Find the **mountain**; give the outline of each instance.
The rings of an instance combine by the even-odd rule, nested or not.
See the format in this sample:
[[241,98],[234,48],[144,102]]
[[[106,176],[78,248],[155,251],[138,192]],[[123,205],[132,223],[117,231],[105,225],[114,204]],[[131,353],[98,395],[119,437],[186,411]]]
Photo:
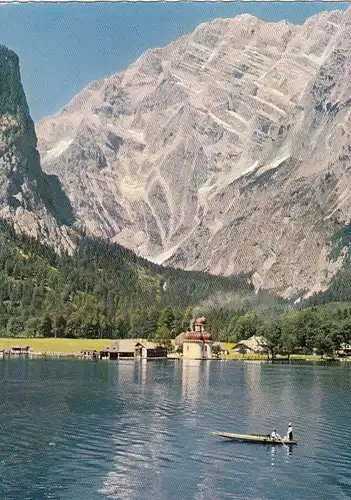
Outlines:
[[30,117],[25,95],[22,87],[20,75],[19,62],[17,55],[5,47],[0,45],[0,218],[12,221],[18,231],[22,231],[39,238],[42,242],[51,243],[57,250],[72,249],[73,244],[68,233],[68,227],[74,223],[74,216],[71,205],[56,176],[45,174],[41,169],[34,124]]
[[267,23],[248,15],[201,24],[194,31],[165,47],[149,50],[127,69],[88,86],[55,116],[41,120],[36,126],[43,171],[58,176],[71,203],[77,220],[85,227],[88,235],[103,237],[123,245],[156,262],[191,270],[199,270],[222,275],[249,274],[256,289],[264,288],[289,298],[305,297],[325,289],[342,265],[345,247],[341,248],[335,258],[330,257],[336,234],[350,222],[351,28],[351,10],[318,13],[299,26],[287,22]]

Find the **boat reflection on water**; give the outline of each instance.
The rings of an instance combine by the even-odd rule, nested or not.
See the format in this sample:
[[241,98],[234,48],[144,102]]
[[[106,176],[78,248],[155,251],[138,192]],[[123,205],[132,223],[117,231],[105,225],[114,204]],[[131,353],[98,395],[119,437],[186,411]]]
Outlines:
[[[271,457],[271,466],[274,467],[275,465],[275,459],[278,450],[282,450],[282,448],[279,448],[275,446],[271,446],[271,451],[270,449]],[[283,447],[285,449],[286,453],[285,457],[288,457],[292,456],[293,448],[293,446],[291,445],[287,445]]]
[[276,451],[275,446],[272,446],[271,449],[271,466],[274,466],[275,464],[275,459]]

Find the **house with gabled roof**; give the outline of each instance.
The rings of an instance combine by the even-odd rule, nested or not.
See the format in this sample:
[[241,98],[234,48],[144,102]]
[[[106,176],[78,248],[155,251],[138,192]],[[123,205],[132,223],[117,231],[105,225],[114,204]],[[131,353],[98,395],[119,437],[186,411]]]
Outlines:
[[167,348],[161,346],[154,342],[132,339],[120,339],[112,341],[111,345],[105,348],[100,351],[100,358],[116,359],[123,358],[156,358],[167,357]]

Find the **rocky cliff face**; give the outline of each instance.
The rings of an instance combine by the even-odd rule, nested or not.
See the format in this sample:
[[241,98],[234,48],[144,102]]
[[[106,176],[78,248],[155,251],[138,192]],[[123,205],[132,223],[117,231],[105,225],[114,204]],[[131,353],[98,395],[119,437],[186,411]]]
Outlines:
[[39,154],[36,148],[37,142],[34,125],[30,117],[28,108],[21,82],[18,56],[4,46],[0,46],[0,217],[12,221],[16,229],[27,233],[38,238],[43,242],[55,246],[58,250],[63,249],[69,250],[72,246],[66,227],[74,222],[72,208],[68,199],[64,193],[57,177],[47,175],[41,171]]
[[251,273],[255,286],[270,289],[288,297],[324,289],[342,261],[342,256],[335,262],[329,260],[330,241],[338,225],[350,222],[350,181],[351,9],[346,12],[328,12],[312,17],[301,27],[286,22],[266,23],[248,15],[202,24],[192,33],[161,49],[150,50],[124,71],[92,84],[55,116],[42,120],[37,127],[43,170],[59,177],[79,219],[90,234],[106,237],[134,250],[142,256],[170,265],[222,274]]

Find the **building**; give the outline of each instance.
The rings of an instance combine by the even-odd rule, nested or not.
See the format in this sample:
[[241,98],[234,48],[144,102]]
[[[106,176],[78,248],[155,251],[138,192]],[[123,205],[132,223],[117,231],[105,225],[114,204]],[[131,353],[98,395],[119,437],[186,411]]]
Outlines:
[[111,345],[100,351],[100,358],[118,359],[121,358],[134,358],[135,354],[135,347],[136,341],[128,339],[121,339],[117,340],[114,340]]
[[204,334],[197,332],[187,332],[184,338],[183,349],[183,359],[212,359],[212,343],[209,334]]
[[336,351],[336,355],[341,357],[346,356],[350,356],[351,354],[351,345],[346,343],[342,343],[339,350],[338,348]]
[[173,342],[174,346],[177,347],[183,348],[183,344],[185,338],[189,332],[195,332],[206,333],[204,324],[205,326],[206,318],[202,317],[195,320],[191,320],[190,325],[190,329],[185,332],[180,333],[178,336],[176,336]]
[[183,332],[176,336],[173,343],[176,348],[181,348],[183,347],[184,337],[186,333],[187,332]]
[[229,351],[223,342],[214,342],[213,344],[213,348],[217,348],[216,347],[220,349],[220,354],[225,355],[229,355]]
[[100,358],[116,359],[123,358],[154,358],[167,357],[167,348],[162,347],[155,343],[147,341],[138,341],[131,339],[120,339],[112,342],[111,345],[100,351]]
[[195,320],[195,322],[192,321],[190,325],[190,330],[184,333],[182,338],[183,358],[186,359],[212,359],[212,344],[211,335],[205,331],[205,325],[206,319],[202,317]]
[[206,319],[205,317],[201,317],[201,318],[196,319],[194,323],[194,331],[197,332],[205,333],[205,327]]
[[136,343],[135,348],[135,356],[143,358],[154,358],[167,357],[167,348],[160,346],[157,343],[146,341]]
[[28,355],[31,351],[30,346],[12,346],[10,350],[10,355]]
[[87,349],[82,349],[80,352],[80,357],[85,358],[92,359],[96,359],[98,356],[98,352],[97,350]]
[[233,349],[234,350],[243,354],[253,353],[256,354],[265,354],[268,352],[267,341],[264,336],[256,336],[254,335],[248,339],[240,341],[236,345]]

